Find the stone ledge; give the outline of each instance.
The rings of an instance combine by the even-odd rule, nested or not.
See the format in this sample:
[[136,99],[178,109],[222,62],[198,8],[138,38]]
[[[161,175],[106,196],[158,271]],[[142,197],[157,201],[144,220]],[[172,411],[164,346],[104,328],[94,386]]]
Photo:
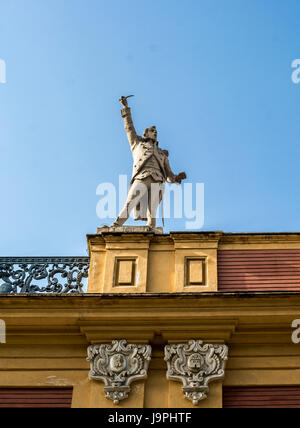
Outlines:
[[156,228],[152,228],[145,226],[130,226],[114,227],[102,226],[104,227],[97,228],[97,234],[109,233],[110,234],[127,234],[138,233],[142,234],[146,233],[158,235],[162,235],[163,233],[163,228],[160,227]]

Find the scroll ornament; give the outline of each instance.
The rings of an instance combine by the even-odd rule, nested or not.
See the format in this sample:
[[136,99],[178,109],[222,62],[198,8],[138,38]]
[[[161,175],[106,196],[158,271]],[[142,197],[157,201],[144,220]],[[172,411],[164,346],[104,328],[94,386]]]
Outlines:
[[91,345],[88,349],[88,356],[87,360],[91,363],[90,379],[103,381],[105,384],[104,389],[107,398],[113,400],[114,404],[119,404],[120,401],[126,399],[131,389],[130,384],[134,381],[147,378],[148,367],[151,359],[151,354],[152,350],[150,345],[127,344],[127,340],[116,340],[109,344]]
[[214,380],[223,379],[225,374],[225,365],[228,358],[228,348],[226,345],[214,344],[203,344],[203,341],[197,340],[192,340],[187,344],[174,344],[165,346],[165,360],[168,366],[167,379],[183,382],[183,391],[186,398],[191,400],[195,406],[202,400],[206,399],[209,391],[208,384]]

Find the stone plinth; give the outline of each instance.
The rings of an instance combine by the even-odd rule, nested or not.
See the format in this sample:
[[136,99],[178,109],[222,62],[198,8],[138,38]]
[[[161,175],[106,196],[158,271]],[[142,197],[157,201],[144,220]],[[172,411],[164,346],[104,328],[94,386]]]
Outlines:
[[97,229],[97,234],[108,233],[118,234],[127,233],[149,233],[156,234],[160,235],[163,234],[163,228],[159,227],[157,228],[153,228],[145,226],[132,226],[112,227],[104,226]]

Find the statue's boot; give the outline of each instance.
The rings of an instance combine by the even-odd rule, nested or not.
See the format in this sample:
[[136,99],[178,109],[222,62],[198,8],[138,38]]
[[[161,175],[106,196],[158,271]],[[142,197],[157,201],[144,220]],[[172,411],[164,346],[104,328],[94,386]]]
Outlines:
[[118,217],[112,225],[111,227],[122,227],[126,221],[128,219],[125,219]]
[[155,229],[156,227],[156,218],[149,218],[147,222],[147,225],[146,226],[152,229]]

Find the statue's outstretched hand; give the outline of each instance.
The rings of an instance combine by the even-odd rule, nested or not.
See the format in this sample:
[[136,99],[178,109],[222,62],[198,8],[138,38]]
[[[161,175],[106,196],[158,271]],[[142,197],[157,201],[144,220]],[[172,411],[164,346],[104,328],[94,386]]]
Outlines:
[[182,180],[186,179],[187,177],[187,176],[185,172],[183,172],[179,173],[176,177],[176,183],[181,184]]
[[128,102],[126,97],[122,96],[119,101],[120,101],[123,106],[124,107],[128,107]]
[[130,95],[126,97],[122,96],[120,99],[121,104],[125,107],[128,107],[128,98],[134,97],[134,95]]

